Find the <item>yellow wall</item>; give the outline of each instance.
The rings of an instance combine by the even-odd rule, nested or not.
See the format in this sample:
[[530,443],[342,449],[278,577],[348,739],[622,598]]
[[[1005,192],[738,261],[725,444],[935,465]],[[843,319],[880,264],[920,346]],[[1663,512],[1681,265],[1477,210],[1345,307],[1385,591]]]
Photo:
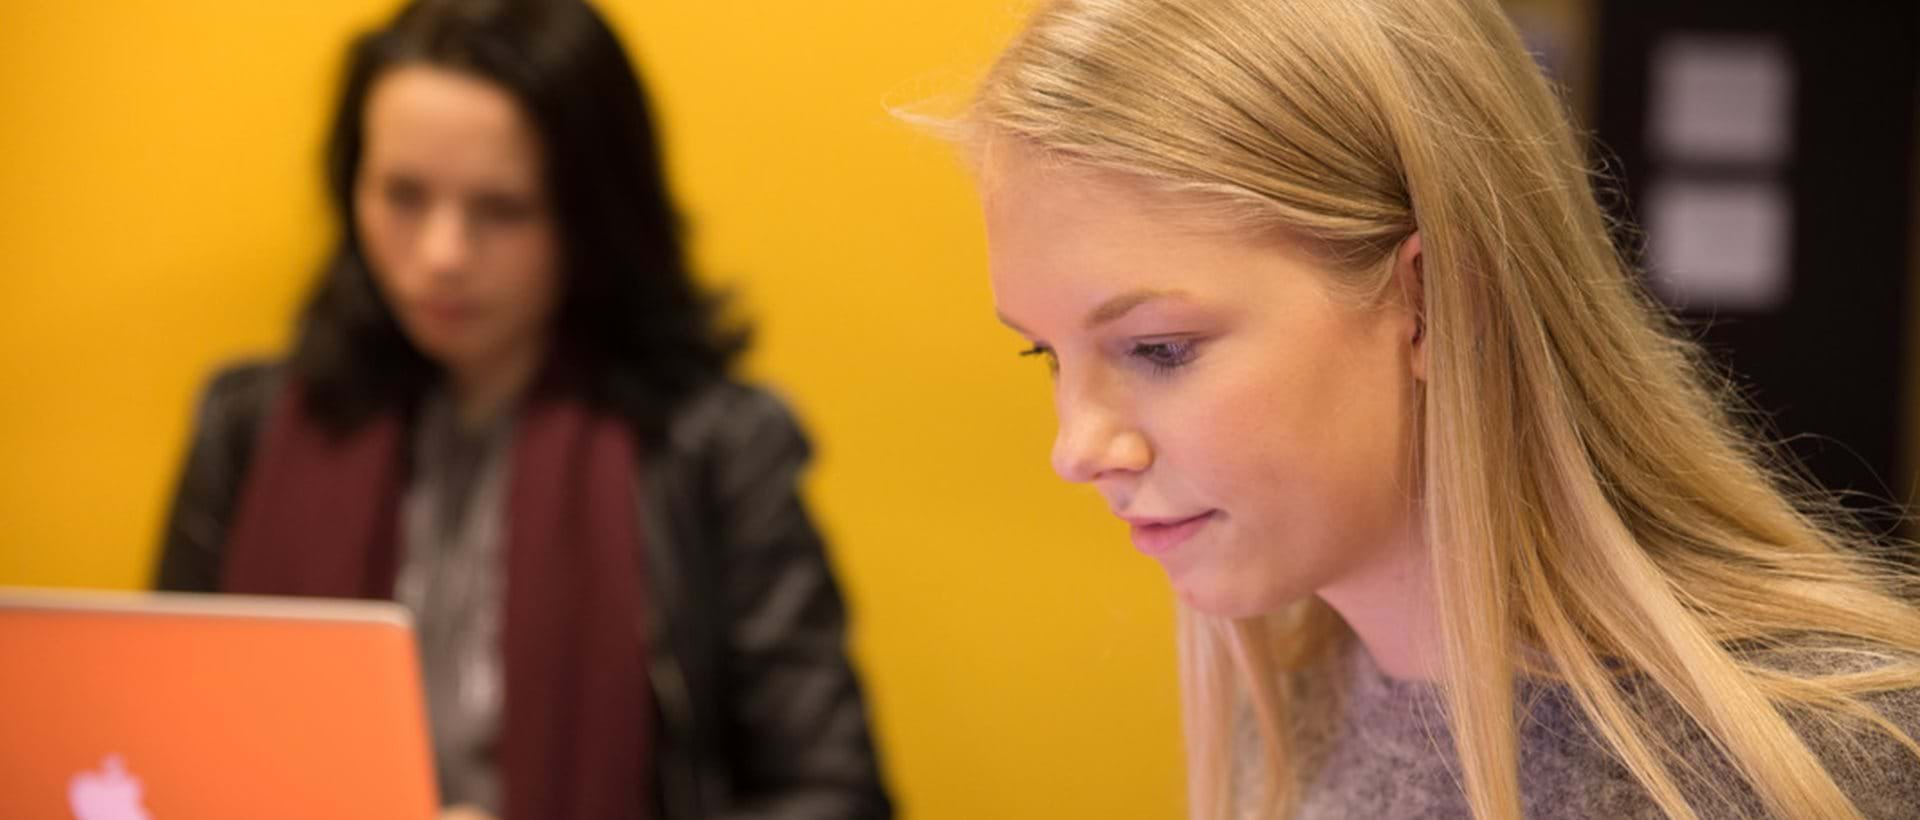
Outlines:
[[[1169,601],[1157,569],[1132,553],[1092,492],[1059,484],[1045,467],[1051,427],[1045,375],[991,319],[979,223],[967,178],[945,147],[890,119],[885,106],[962,89],[1019,21],[1021,0],[933,3],[871,0],[647,2],[611,0],[604,5],[640,56],[667,127],[671,167],[710,279],[739,287],[762,335],[750,369],[791,398],[821,445],[810,491],[858,617],[857,655],[866,670],[893,782],[911,818],[1173,818],[1181,806]],[[0,584],[133,587],[145,579],[194,397],[208,369],[231,356],[276,350],[328,234],[318,186],[319,143],[340,48],[349,32],[384,15],[390,2],[15,0],[0,12],[0,467]]]

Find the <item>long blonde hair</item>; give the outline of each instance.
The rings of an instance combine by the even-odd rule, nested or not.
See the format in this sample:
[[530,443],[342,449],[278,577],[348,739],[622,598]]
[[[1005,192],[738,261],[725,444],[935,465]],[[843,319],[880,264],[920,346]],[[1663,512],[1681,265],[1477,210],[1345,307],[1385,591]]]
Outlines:
[[[1058,0],[1044,4],[987,74],[965,122],[980,134],[1019,139],[1069,161],[1123,173],[1316,242],[1354,284],[1377,293],[1388,286],[1394,251],[1417,230],[1422,242],[1429,377],[1420,395],[1419,483],[1441,614],[1443,687],[1467,799],[1480,819],[1519,817],[1514,682],[1521,674],[1563,682],[1605,743],[1671,818],[1698,816],[1674,773],[1687,767],[1621,688],[1623,668],[1649,680],[1692,720],[1775,815],[1857,818],[1857,810],[1784,716],[1798,713],[1886,732],[1920,758],[1920,745],[1862,701],[1870,693],[1920,686],[1920,618],[1905,576],[1801,488],[1740,425],[1728,393],[1691,345],[1645,297],[1612,241],[1569,119],[1494,0]],[[1260,728],[1266,813],[1286,815],[1300,794],[1295,710],[1308,668],[1338,643],[1344,626],[1324,604],[1311,599],[1268,617],[1228,621],[1183,611],[1180,648],[1192,818],[1227,817],[1234,722],[1250,711]],[[1784,671],[1749,649],[1783,645],[1863,651],[1877,660],[1867,670],[1820,676]]]

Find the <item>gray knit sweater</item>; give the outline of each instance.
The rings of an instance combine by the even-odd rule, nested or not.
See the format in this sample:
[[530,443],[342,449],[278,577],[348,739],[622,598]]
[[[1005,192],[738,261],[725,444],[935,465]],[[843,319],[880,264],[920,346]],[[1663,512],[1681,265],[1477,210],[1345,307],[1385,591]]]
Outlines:
[[[1470,818],[1438,692],[1431,684],[1396,680],[1381,673],[1364,650],[1351,648],[1332,661],[1343,684],[1334,710],[1324,713],[1322,727],[1310,737],[1311,762],[1298,817],[1302,820],[1396,820],[1400,818]],[[1518,747],[1523,813],[1534,820],[1663,818],[1650,796],[1588,729],[1589,724],[1562,686],[1522,683],[1518,699],[1523,710]],[[1920,820],[1920,764],[1896,741],[1882,735],[1842,734],[1795,723],[1866,818],[1874,820]],[[1702,820],[1744,820],[1769,816],[1758,797],[1670,702],[1650,714],[1697,772],[1675,774]],[[1920,738],[1920,690],[1907,690],[1868,697],[1873,707],[1908,732]],[[1250,729],[1240,732],[1242,766],[1234,778],[1241,817],[1257,816],[1246,798],[1259,772],[1257,735]]]

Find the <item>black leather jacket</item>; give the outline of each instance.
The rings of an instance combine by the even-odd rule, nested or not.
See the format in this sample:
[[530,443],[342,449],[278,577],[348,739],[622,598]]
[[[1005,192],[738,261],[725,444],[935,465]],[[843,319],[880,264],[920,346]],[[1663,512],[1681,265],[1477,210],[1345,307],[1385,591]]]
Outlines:
[[[649,620],[649,672],[659,713],[654,747],[658,817],[667,820],[698,818],[812,820],[891,817],[857,681],[843,650],[846,615],[821,542],[795,490],[810,449],[803,434],[779,400],[761,390],[731,382],[717,384],[688,401],[671,419],[664,445],[642,454],[639,508],[646,534]],[[229,369],[216,376],[201,402],[191,449],[168,520],[156,584],[167,590],[215,591],[220,575],[222,546],[256,436],[282,380],[276,365],[252,364]]]

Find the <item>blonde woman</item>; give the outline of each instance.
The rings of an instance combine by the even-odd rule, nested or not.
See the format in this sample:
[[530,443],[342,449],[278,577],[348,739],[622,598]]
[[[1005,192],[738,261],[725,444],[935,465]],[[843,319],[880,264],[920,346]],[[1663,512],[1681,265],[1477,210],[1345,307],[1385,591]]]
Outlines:
[[1493,0],[1062,0],[1045,4],[992,68],[963,124],[979,165],[997,310],[1054,369],[1059,429],[1052,462],[1063,478],[1095,485],[1142,550],[1162,563],[1183,606],[1180,645],[1193,817],[1920,818],[1920,620],[1909,575],[1802,490],[1752,437],[1691,346],[1646,299],[1613,244],[1566,115]]

